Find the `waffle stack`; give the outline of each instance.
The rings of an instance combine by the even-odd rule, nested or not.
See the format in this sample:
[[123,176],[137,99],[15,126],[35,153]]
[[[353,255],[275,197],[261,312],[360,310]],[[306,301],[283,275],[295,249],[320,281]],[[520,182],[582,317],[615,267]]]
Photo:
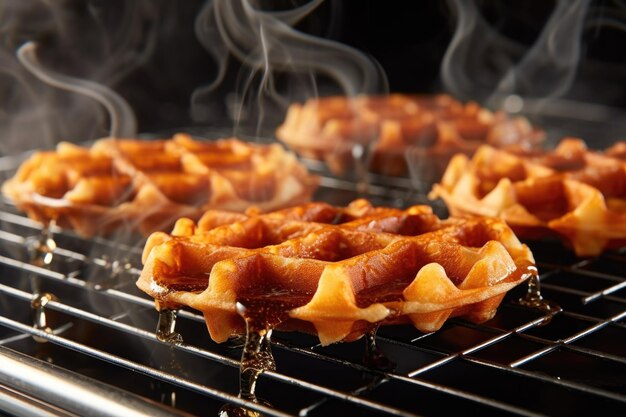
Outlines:
[[55,151],[36,153],[22,164],[15,176],[3,184],[2,191],[32,218],[43,222],[56,221],[60,226],[73,228],[80,234],[87,237],[99,233],[107,233],[122,226],[127,230],[138,230],[145,234],[170,227],[176,219],[184,216],[198,219],[208,208],[242,211],[253,205],[262,210],[272,210],[308,201],[317,185],[317,178],[310,175],[291,153],[287,153],[278,145],[256,145],[233,139],[224,139],[211,142],[194,140],[187,135],[179,134],[172,139],[151,141],[123,139],[101,139],[90,148],[60,142]]
[[511,118],[503,112],[492,112],[473,102],[464,104],[447,95],[419,96],[392,94],[388,96],[328,97],[311,99],[303,104],[294,104],[289,108],[285,121],[277,130],[275,136],[304,157],[326,161],[333,173],[342,173],[352,168],[354,160],[353,149],[359,145],[372,148],[370,167],[372,171],[389,175],[406,175],[408,171],[407,160],[420,170],[419,176],[427,175],[426,181],[438,179],[452,155],[459,152],[471,155],[482,143],[498,147],[534,148],[544,140],[543,132],[531,126],[527,119],[520,117]]
[[465,155],[457,155],[451,161],[440,184],[435,185],[430,195],[433,199],[441,196],[454,216],[464,214],[499,217],[506,221],[520,237],[534,238],[552,234],[560,235],[570,244],[579,256],[594,256],[609,248],[623,246],[626,242],[626,161],[625,144],[617,144],[603,153],[589,151],[581,139],[565,138],[554,151],[535,153],[517,153],[500,150],[487,146],[481,147],[470,161]]
[[[520,243],[507,225],[498,219],[457,219],[439,220],[427,206],[416,206],[403,210],[371,206],[366,200],[357,200],[345,208],[319,203],[312,203],[266,214],[208,211],[197,224],[190,219],[179,219],[170,235],[160,232],[151,235],[143,251],[144,268],[137,284],[139,288],[154,298],[158,309],[188,306],[203,312],[212,339],[220,343],[232,335],[244,332],[244,321],[240,314],[270,328],[307,331],[318,335],[322,344],[356,339],[379,324],[411,322],[419,329],[426,332],[438,330],[449,317],[461,316],[478,323],[490,319],[507,291],[534,273],[533,258],[528,248]],[[244,313],[236,311],[238,303],[244,306]]]

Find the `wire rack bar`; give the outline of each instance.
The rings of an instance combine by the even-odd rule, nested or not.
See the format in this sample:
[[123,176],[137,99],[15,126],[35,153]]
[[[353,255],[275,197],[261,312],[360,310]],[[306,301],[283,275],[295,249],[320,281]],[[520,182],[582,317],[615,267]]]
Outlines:
[[154,368],[131,361],[116,355],[111,354],[54,334],[29,326],[8,318],[0,316],[0,324],[14,330],[44,339],[55,344],[72,350],[125,368],[172,384],[219,400],[226,401],[233,404],[278,417],[285,417],[290,415],[278,410],[259,404],[241,399],[239,397],[175,376]]
[[[33,333],[28,333],[45,338],[57,344],[71,349],[145,374],[149,376],[161,379],[167,382],[178,381],[186,381],[179,386],[187,387],[194,386],[197,392],[205,393],[203,386],[194,383],[163,372],[156,373],[154,369],[115,356],[72,341],[54,334],[47,338],[48,332],[40,336],[41,332]],[[366,407],[395,415],[412,415],[412,414],[345,393],[275,372],[267,370],[264,374],[272,378],[285,383],[314,391],[340,400],[347,401]],[[64,304],[60,302],[51,300],[46,306],[55,310],[84,319],[149,340],[157,341],[155,334]],[[199,348],[183,343],[174,345],[174,348],[220,363],[232,366],[239,367],[239,361]],[[11,295],[26,301],[30,301],[34,295],[0,284],[0,292]],[[26,328],[36,331],[37,329],[23,325],[16,328],[18,322],[0,317],[0,322],[15,330],[22,331]],[[231,401],[228,396],[220,399]],[[206,395],[214,396],[213,392]],[[168,375],[167,379],[162,375]]]
[[[88,415],[96,417],[113,417],[122,415],[130,417],[159,417],[188,416],[188,413],[173,409],[166,409],[163,405],[152,402],[118,389],[87,378],[26,355],[20,354],[4,347],[0,347],[0,381],[5,384],[20,392],[24,392],[28,395],[35,395],[42,400],[77,415]],[[24,403],[23,398],[21,404],[12,401],[13,408],[30,406],[30,410],[23,409],[23,412],[36,410],[33,403]],[[45,411],[52,412],[51,408],[47,407]]]
[[[537,412],[496,399],[426,380],[428,372],[458,361],[464,361],[513,375],[622,403],[626,413],[626,395],[590,385],[552,376],[547,373],[526,369],[522,367],[558,350],[566,350],[621,365],[626,364],[626,357],[574,344],[609,327],[626,330],[626,299],[617,293],[626,287],[626,277],[584,269],[600,258],[573,261],[568,265],[560,265],[557,261],[541,263],[549,269],[540,275],[541,287],[557,294],[577,297],[583,306],[605,301],[625,306],[624,310],[607,318],[594,317],[592,312],[562,311],[529,319],[506,331],[487,324],[474,324],[458,320],[451,320],[451,326],[460,326],[490,334],[487,338],[459,351],[451,352],[433,347],[417,345],[430,334],[419,335],[407,342],[397,341],[393,337],[377,336],[378,340],[395,344],[409,351],[436,355],[434,360],[403,374],[372,369],[362,364],[318,351],[314,347],[303,347],[281,340],[272,341],[273,345],[308,358],[325,361],[349,369],[375,376],[377,381],[346,392],[286,375],[277,370],[263,372],[264,377],[324,396],[298,411],[300,416],[308,415],[333,399],[385,415],[414,416],[411,412],[365,398],[369,392],[386,383],[396,381],[489,407],[494,410],[522,416],[539,416]],[[166,382],[196,393],[273,416],[291,415],[280,410],[242,399],[228,393],[75,341],[63,336],[63,331],[70,323],[56,328],[50,333],[5,317],[0,317],[0,325],[19,333],[8,335],[0,341],[0,345],[6,345],[25,337],[35,336],[49,341],[57,345],[124,368],[133,370],[156,380]],[[122,289],[93,284],[80,278],[81,266],[94,265],[105,269],[111,266],[111,260],[103,256],[93,256],[58,246],[53,254],[78,263],[75,271],[63,273],[0,254],[0,264],[86,291],[90,291],[125,302],[137,308],[153,308],[153,300],[132,294]],[[73,317],[113,329],[135,337],[160,344],[154,333],[119,321],[127,312],[107,317],[52,299],[46,307]],[[541,345],[535,350],[504,364],[476,356],[480,351],[514,339],[518,338]],[[559,316],[587,322],[588,326],[557,340],[537,336],[529,333]],[[550,283],[550,278],[559,272],[567,272],[609,283],[607,287],[592,291]],[[182,342],[172,346],[173,349],[232,367],[239,367],[239,361],[212,351]],[[383,179],[377,179],[368,191],[374,196],[405,201],[410,194],[404,182],[397,187],[386,187]],[[35,235],[41,231],[41,224],[19,215],[0,210],[0,221],[31,229]],[[0,240],[27,249],[32,238],[0,229]],[[29,302],[35,295],[0,283],[0,294]],[[322,186],[338,190],[354,190],[354,183],[322,176]],[[204,323],[202,315],[182,309],[178,314],[179,318]],[[100,237],[91,242],[113,249],[121,246]],[[54,227],[53,232],[63,237],[70,237],[80,243],[80,238]],[[141,253],[140,248],[125,245],[124,250],[136,257]],[[124,270],[131,278],[138,276],[140,270],[134,266]],[[623,255],[613,260],[626,264]],[[0,404],[4,394],[0,385]]]
[[506,372],[550,383],[571,389],[593,394],[597,396],[602,397],[626,403],[626,395],[616,394],[616,393],[600,389],[590,386],[548,376],[542,373],[529,371],[519,368],[509,366],[505,366],[497,363],[473,357],[465,357],[464,360],[480,365],[494,368]]
[[[342,400],[347,401],[394,415],[405,415],[402,411],[355,396],[304,381],[275,372],[269,371],[264,373],[270,377],[283,382],[311,390]],[[52,300],[48,305],[53,308],[76,316],[127,332],[146,339],[157,340],[154,334],[75,308]],[[440,385],[428,383],[423,383],[422,387],[432,389],[436,386],[438,391],[443,392],[504,410],[512,411],[509,405]],[[179,344],[177,348],[215,361],[233,366],[239,366],[239,362],[217,354],[185,344]],[[152,307],[152,302],[135,296],[130,296],[120,291],[108,289],[104,291],[119,298],[127,297],[131,301],[146,307]],[[456,358],[456,356],[452,355],[410,374],[413,378],[420,373],[442,365]],[[25,300],[30,300],[33,295],[17,290],[10,290],[5,286],[0,284],[0,290],[20,297]],[[479,346],[474,349],[470,349],[467,353],[497,342],[508,335],[499,335]],[[26,269],[30,264],[6,258],[7,263]],[[361,370],[368,370],[366,367],[351,363],[341,363]],[[51,272],[46,268],[34,267],[38,273]],[[84,280],[74,279],[78,286],[85,287]],[[314,354],[310,350],[302,349],[298,352],[309,355]],[[54,279],[67,279],[61,274],[53,274]],[[328,356],[320,355],[314,355],[328,361]],[[204,320],[199,315],[191,318]],[[515,409],[518,414],[525,415],[522,411]],[[396,375],[391,374],[387,376],[395,379]],[[0,262],[6,261],[0,255]],[[412,378],[414,385],[416,380]]]

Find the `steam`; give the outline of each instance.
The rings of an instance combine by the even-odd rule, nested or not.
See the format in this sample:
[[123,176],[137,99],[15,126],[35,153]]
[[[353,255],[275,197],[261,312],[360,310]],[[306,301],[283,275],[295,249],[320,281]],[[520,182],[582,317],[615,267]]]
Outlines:
[[502,98],[512,95],[527,97],[544,98],[561,96],[569,90],[575,77],[581,53],[582,35],[585,27],[584,22],[589,6],[590,0],[558,0],[555,8],[535,43],[528,50],[497,33],[485,20],[478,10],[475,1],[451,0],[450,4],[458,16],[456,31],[444,58],[441,75],[447,90],[460,98],[479,100],[496,107],[500,105]]
[[[216,61],[218,65],[217,75],[212,84],[195,90],[192,99],[192,117],[197,120],[211,119],[211,95],[222,84],[227,73],[228,59],[229,54],[243,64],[237,79],[237,92],[231,96],[232,115],[237,123],[249,117],[245,105],[251,102],[259,111],[256,128],[261,128],[265,118],[271,110],[277,109],[281,118],[287,105],[294,101],[318,95],[319,77],[326,77],[335,87],[335,91],[348,95],[383,93],[388,91],[387,80],[380,66],[372,59],[350,47],[325,39],[319,38],[296,31],[293,26],[321,4],[324,0],[313,0],[299,7],[284,11],[265,11],[257,8],[257,2],[250,0],[213,0],[206,5],[196,21],[196,33],[199,40]],[[290,79],[285,83],[286,73]]]
[[55,73],[42,67],[37,59],[36,52],[37,45],[33,42],[28,42],[19,49],[17,54],[20,62],[34,75],[41,80],[51,86],[83,95],[91,98],[97,101],[105,107],[110,117],[110,136],[114,137],[125,138],[135,137],[137,133],[136,119],[132,110],[126,101],[111,89],[97,83],[67,76]]
[[[29,148],[18,147],[15,141],[22,134],[28,137],[37,137],[40,143],[48,144],[52,143],[53,134],[48,123],[37,123],[48,118],[47,109],[38,99],[38,92],[29,82],[29,77],[23,73],[23,67],[15,60],[13,55],[0,49],[0,88],[4,102],[0,112],[0,133],[4,139],[0,142],[0,154],[6,154],[15,151],[25,150]],[[17,90],[20,94],[13,94]]]
[[136,134],[136,121],[128,104],[111,89],[149,58],[154,50],[158,23],[158,7],[150,0],[142,0],[119,3],[123,7],[110,8],[99,2],[53,2],[34,0],[7,0],[0,2],[0,92],[2,99],[0,106],[0,154],[12,154],[35,148],[50,148],[59,140],[84,141],[111,134],[115,136],[132,136]]

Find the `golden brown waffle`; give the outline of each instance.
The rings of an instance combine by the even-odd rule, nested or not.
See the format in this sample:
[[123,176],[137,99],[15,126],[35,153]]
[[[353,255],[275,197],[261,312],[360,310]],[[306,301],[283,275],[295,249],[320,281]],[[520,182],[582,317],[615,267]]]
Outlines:
[[552,152],[518,154],[495,149],[487,146],[481,147],[470,161],[465,155],[457,155],[451,161],[440,183],[434,186],[430,196],[434,198],[441,197],[453,215],[466,214],[501,217],[522,237],[538,237],[548,234],[557,234],[565,238],[579,256],[594,256],[608,248],[626,245],[626,162],[600,153],[589,151],[581,139],[565,138]]
[[426,175],[434,180],[439,178],[451,156],[459,152],[471,155],[482,143],[500,147],[533,148],[543,141],[544,133],[536,129],[523,117],[509,117],[503,112],[492,112],[473,102],[464,104],[447,95],[419,96],[393,94],[386,96],[328,97],[309,100],[303,104],[291,104],[284,122],[275,133],[277,137],[297,152],[308,158],[326,161],[333,172],[340,173],[349,169],[354,158],[351,153],[355,145],[372,146],[371,169],[376,172],[391,175],[403,175],[407,173],[407,161],[418,166],[421,175]]
[[420,330],[427,332],[438,330],[449,317],[461,316],[475,322],[482,322],[492,317],[506,292],[534,273],[532,253],[516,237],[505,223],[496,219],[457,219],[439,220],[428,206],[415,206],[405,210],[372,207],[366,200],[356,200],[344,209],[323,203],[312,203],[266,214],[244,214],[210,211],[196,224],[188,219],[179,219],[171,235],[158,232],[149,237],[143,253],[144,268],[137,284],[139,288],[154,298],[159,309],[187,306],[203,312],[212,339],[219,342],[244,331],[244,321],[236,309],[237,302],[244,306],[246,316],[269,328],[307,331],[318,335],[323,344],[356,339],[380,324],[411,322]]
[[85,236],[108,232],[121,226],[146,233],[171,227],[175,220],[183,216],[198,218],[209,208],[243,211],[253,204],[261,210],[273,210],[307,201],[316,187],[318,179],[310,175],[294,156],[278,145],[257,145],[233,139],[223,139],[215,141],[198,141],[185,134],[177,134],[172,139],[151,141],[122,139],[101,139],[90,148],[60,142],[55,151],[36,153],[22,164],[15,176],[3,185],[3,193],[32,218],[45,222],[55,220],[61,227],[70,227]]

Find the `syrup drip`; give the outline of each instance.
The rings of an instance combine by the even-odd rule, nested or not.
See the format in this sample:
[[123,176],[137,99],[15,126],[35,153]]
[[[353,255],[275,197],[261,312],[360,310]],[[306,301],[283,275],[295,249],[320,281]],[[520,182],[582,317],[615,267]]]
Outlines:
[[37,266],[44,267],[49,266],[52,262],[55,250],[57,246],[51,229],[53,227],[54,221],[44,226],[39,236],[36,237],[34,242],[30,243],[31,262]]
[[526,295],[518,300],[517,299],[517,304],[526,307],[539,310],[539,311],[550,314],[546,319],[545,324],[547,324],[553,314],[562,310],[559,305],[549,300],[545,300],[541,294],[541,290],[537,270],[533,268],[530,270],[531,274],[530,278],[528,280],[528,289]]
[[[45,307],[49,301],[57,299],[54,295],[49,293],[44,293],[40,294],[35,294],[31,302],[31,307],[34,311],[33,320],[33,327],[37,329],[45,331],[47,333],[52,333],[52,329],[48,325]],[[39,343],[46,343],[47,339],[36,336],[32,336],[34,340]]]
[[[28,247],[30,254],[30,260],[33,265],[44,268],[48,268],[52,262],[54,255],[54,251],[57,246],[52,233],[53,222],[45,225],[38,236],[28,243]],[[40,278],[35,274],[30,275],[30,284],[31,290],[34,295],[31,301],[31,307],[33,310],[33,327],[37,329],[45,331],[47,333],[52,333],[52,329],[48,326],[48,322],[45,307],[49,301],[57,299],[54,295],[46,292],[40,294]],[[36,336],[32,339],[41,344],[46,343],[47,339]]]
[[170,343],[182,343],[183,341],[182,336],[178,333],[175,330],[177,314],[177,310],[171,309],[163,309],[159,311],[159,318],[157,327],[156,336],[159,341]]
[[247,340],[243,350],[240,373],[240,398],[249,400],[256,401],[255,391],[257,379],[263,371],[272,370],[276,370],[274,359],[271,352],[270,341],[272,330],[264,329],[260,330],[256,329],[247,329]]
[[[188,375],[177,359],[175,353],[175,345],[183,342],[182,336],[175,331],[178,308],[167,308],[163,305],[159,305],[159,318],[156,331],[156,336],[157,340],[170,344],[169,349],[167,349],[161,354],[151,356],[152,365],[171,374]],[[159,394],[161,403],[174,407],[176,407],[176,392],[171,386],[156,380],[152,387],[155,392]]]
[[397,364],[389,359],[378,347],[376,343],[376,333],[378,329],[378,325],[372,330],[368,331],[365,335],[365,354],[363,360],[364,365],[368,366],[368,367],[388,372],[392,371],[396,369]]
[[[253,310],[248,309],[242,304],[237,302],[237,311],[244,319],[246,323],[246,340],[243,349],[240,365],[240,387],[239,398],[253,402],[268,405],[265,401],[258,399],[255,394],[256,384],[260,375],[265,371],[273,371],[277,368],[271,351],[271,339],[272,329],[266,321],[259,320]],[[259,412],[232,404],[225,404],[219,411],[219,417],[258,417],[262,415]]]
[[[161,354],[153,355],[151,358],[152,366],[171,374],[180,375],[184,377],[188,377],[188,374],[186,370],[177,359],[175,352],[175,344],[170,344],[169,349],[167,349]],[[177,391],[172,386],[161,381],[159,379],[153,383],[152,387],[155,392],[159,394],[161,403],[176,408],[177,406]]]

